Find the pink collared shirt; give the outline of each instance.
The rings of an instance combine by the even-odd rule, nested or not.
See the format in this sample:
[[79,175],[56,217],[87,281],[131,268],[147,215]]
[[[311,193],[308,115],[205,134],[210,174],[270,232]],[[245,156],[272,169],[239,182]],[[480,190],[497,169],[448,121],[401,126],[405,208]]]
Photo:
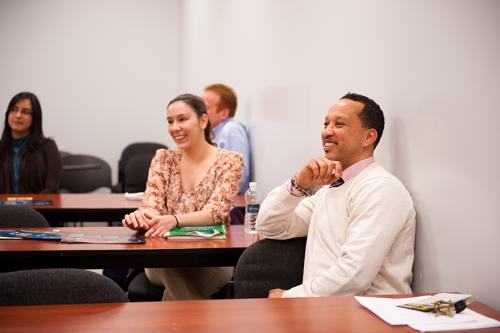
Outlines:
[[364,169],[369,165],[375,161],[374,157],[372,156],[371,156],[367,158],[359,161],[355,163],[343,171],[342,175],[342,179],[346,182],[350,179],[351,179],[358,175]]

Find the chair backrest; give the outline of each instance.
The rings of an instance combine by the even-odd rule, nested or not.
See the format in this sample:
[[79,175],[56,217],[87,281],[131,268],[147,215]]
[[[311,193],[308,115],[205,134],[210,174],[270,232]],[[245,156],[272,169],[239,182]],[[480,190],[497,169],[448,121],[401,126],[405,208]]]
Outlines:
[[63,190],[73,193],[84,193],[91,192],[103,187],[111,189],[111,168],[107,162],[95,156],[79,154],[65,156],[62,160],[63,169],[60,187]]
[[238,207],[233,207],[235,206],[231,207],[229,214],[230,222],[231,225],[243,225],[244,223],[244,217],[245,215],[243,210]]
[[0,305],[4,306],[21,305],[77,304],[90,303],[103,303],[126,302],[128,301],[126,294],[115,282],[108,278],[99,274],[89,271],[81,269],[39,269],[0,273]]
[[48,227],[50,226],[48,222],[43,215],[34,209],[30,207],[22,206],[17,206],[14,205],[10,206],[0,206],[0,227],[5,228],[19,228],[42,227]]
[[277,288],[286,289],[296,286],[302,283],[306,238],[296,238],[287,240],[278,240],[264,239],[257,242],[248,247],[241,255],[235,268],[234,275],[234,298],[267,298],[269,290]]
[[118,165],[118,182],[124,184],[124,173],[125,167],[129,160],[134,156],[140,154],[147,153],[154,154],[159,149],[165,149],[168,147],[160,143],[146,142],[139,142],[135,143],[132,143],[125,147],[121,154],[121,156]]
[[131,157],[128,161],[124,168],[123,187],[124,192],[141,192],[145,190],[147,181],[148,173],[152,158],[154,157],[154,153],[143,153]]
[[65,157],[71,155],[71,153],[65,151],[61,151],[60,149],[59,154],[61,158],[61,160]]

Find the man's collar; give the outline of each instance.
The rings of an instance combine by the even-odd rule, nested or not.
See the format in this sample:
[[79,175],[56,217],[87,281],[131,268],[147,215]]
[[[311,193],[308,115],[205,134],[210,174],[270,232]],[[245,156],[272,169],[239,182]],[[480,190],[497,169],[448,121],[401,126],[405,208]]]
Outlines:
[[370,164],[375,162],[375,160],[373,156],[369,156],[371,157],[366,158],[355,163],[343,171],[342,175],[342,179],[346,182],[350,179],[358,175],[365,168]]
[[223,127],[224,125],[225,124],[233,118],[229,117],[219,123],[211,129],[215,130]]

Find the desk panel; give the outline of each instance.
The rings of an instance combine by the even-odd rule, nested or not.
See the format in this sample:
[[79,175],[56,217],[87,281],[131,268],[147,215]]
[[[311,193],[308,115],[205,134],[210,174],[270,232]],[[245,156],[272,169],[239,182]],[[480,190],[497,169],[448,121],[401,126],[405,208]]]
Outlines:
[[[228,226],[228,237],[224,240],[190,240],[146,239],[146,244],[70,244],[53,241],[31,240],[0,240],[0,260],[3,269],[9,270],[18,269],[71,267],[80,268],[132,267],[197,267],[220,266],[234,266],[242,252],[250,245],[259,239],[257,235],[244,233],[243,226]],[[116,233],[131,234],[135,232],[123,227],[79,227],[75,228],[57,228],[64,232],[101,233]],[[37,228],[37,230],[52,231],[54,228]]]

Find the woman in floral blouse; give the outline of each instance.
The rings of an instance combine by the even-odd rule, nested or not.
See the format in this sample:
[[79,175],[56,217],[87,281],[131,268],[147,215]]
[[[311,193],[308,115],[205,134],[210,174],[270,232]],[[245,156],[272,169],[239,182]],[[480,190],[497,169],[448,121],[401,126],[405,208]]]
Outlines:
[[[157,151],[150,167],[143,207],[125,216],[122,224],[134,230],[146,230],[146,237],[160,237],[173,227],[218,224],[224,223],[237,193],[243,166],[243,157],[238,153],[231,152],[215,147],[211,141],[211,130],[204,103],[199,97],[189,94],[185,94],[177,97],[168,104],[167,111],[168,130],[178,149],[161,149]],[[225,285],[232,275],[232,268],[224,267],[208,267],[204,268],[156,268],[146,269],[146,275],[152,283],[166,287],[162,300],[197,299],[210,298],[211,295]]]

